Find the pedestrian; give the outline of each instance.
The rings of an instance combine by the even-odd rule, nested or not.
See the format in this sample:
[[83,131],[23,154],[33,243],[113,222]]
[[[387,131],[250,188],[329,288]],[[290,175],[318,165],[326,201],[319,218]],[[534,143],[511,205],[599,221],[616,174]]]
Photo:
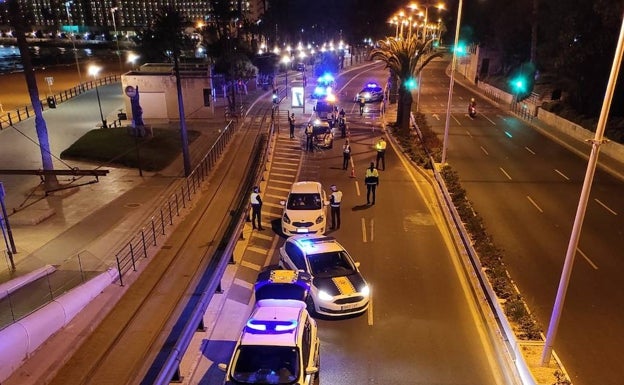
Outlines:
[[342,117],[340,117],[339,120],[339,124],[338,124],[341,131],[341,137],[344,138],[346,137],[346,127],[347,129],[346,122],[346,118]]
[[[262,201],[259,192],[259,187],[254,185],[253,190],[250,196],[250,201],[252,209],[252,228],[260,231],[264,230],[261,223],[261,213]],[[256,219],[257,221],[257,227],[256,224]]]
[[306,137],[306,151],[313,151],[313,128],[312,123],[308,122],[308,124],[305,131]]
[[341,108],[339,114],[340,117],[344,119],[346,114],[343,108]]
[[386,171],[385,170],[385,156],[386,148],[387,144],[383,136],[381,137],[380,137],[375,147],[377,152],[376,163],[376,168],[379,168],[380,159],[383,167],[382,170]]
[[340,206],[342,198],[342,192],[338,189],[336,185],[331,185],[330,188],[332,192],[330,196],[331,220],[331,230],[340,228],[341,221],[340,214]]
[[364,116],[363,115],[365,104],[365,100],[364,96],[360,96],[359,101],[358,99],[359,104],[359,108],[360,116]]
[[292,113],[288,120],[289,122],[290,133],[290,137],[291,139],[295,137],[294,135],[295,125],[295,115],[296,114]]
[[374,162],[371,162],[369,168],[366,169],[365,182],[367,189],[367,205],[371,205],[370,197],[372,192],[372,205],[376,204],[375,203],[376,197],[376,188],[379,184],[379,176],[378,171],[375,167]]
[[347,138],[343,146],[343,170],[347,170],[350,158],[350,154],[351,150],[350,146],[349,141]]

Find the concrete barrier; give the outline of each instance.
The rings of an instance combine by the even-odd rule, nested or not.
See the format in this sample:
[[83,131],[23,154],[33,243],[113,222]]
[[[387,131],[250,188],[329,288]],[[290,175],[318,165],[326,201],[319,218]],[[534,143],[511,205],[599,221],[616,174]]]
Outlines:
[[47,339],[69,323],[76,315],[109,285],[117,279],[117,273],[113,268],[105,272],[66,293],[50,303],[17,322],[0,331],[0,383],[6,380],[15,370],[19,368],[23,361],[39,348]]

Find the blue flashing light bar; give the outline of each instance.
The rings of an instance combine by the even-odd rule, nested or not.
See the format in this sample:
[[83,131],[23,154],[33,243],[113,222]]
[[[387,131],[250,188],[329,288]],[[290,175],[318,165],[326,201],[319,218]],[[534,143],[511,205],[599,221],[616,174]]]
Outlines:
[[257,320],[252,318],[247,321],[246,326],[251,331],[261,333],[265,333],[269,334],[274,333],[282,333],[291,331],[296,328],[298,323],[297,320],[284,321],[268,320]]

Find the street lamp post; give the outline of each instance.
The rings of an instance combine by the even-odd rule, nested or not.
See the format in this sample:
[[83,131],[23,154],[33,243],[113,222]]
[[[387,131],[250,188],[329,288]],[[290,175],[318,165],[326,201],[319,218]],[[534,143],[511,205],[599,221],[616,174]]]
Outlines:
[[443,143],[443,147],[441,161],[443,165],[446,163],[446,154],[447,150],[451,108],[453,87],[454,83],[454,74],[456,66],[457,54],[457,49],[459,38],[459,34],[461,19],[461,14],[462,10],[463,0],[459,0],[458,8],[457,19],[453,52],[451,69],[448,99]]
[[115,36],[114,37],[116,42],[116,46],[117,50],[116,51],[118,58],[120,71],[123,72],[122,61],[121,62],[119,43],[118,33],[117,31],[115,17],[115,13],[118,9],[118,7],[112,7],[111,10],[111,16],[113,24]]
[[102,108],[101,103],[97,81],[97,76],[99,72],[101,69],[101,67],[93,65],[89,67],[89,74],[93,76],[94,78],[96,92],[99,109],[102,124],[102,128],[107,128],[107,123],[103,116]]
[[[80,83],[82,83],[82,80],[80,68],[78,60],[77,52],[75,44],[75,37],[72,29],[71,34],[70,32],[70,37],[72,44],[75,61]],[[71,1],[66,1],[65,4],[66,11],[68,19],[68,22],[73,26],[71,15],[69,10],[69,6],[74,2]]]

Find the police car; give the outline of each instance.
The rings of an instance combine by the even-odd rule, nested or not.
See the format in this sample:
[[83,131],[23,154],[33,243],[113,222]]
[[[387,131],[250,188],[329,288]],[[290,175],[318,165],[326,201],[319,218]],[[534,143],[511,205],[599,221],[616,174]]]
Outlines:
[[[244,384],[282,384],[319,385],[319,350],[320,344],[317,331],[317,324],[307,311],[305,302],[298,299],[281,299],[283,292],[289,290],[288,286],[296,292],[309,288],[309,277],[305,273],[279,270],[272,270],[260,274],[256,283],[256,305],[245,325],[233,353],[229,365],[219,364],[219,368],[226,372],[225,385]],[[264,298],[269,293],[268,289],[276,289],[273,293],[278,294],[279,298]]]
[[355,96],[354,101],[359,101],[360,97],[364,97],[365,102],[372,102],[379,101],[383,100],[384,96],[384,92],[382,88],[376,83],[369,83]]
[[294,182],[286,200],[279,203],[284,207],[281,221],[282,233],[287,236],[295,234],[302,234],[313,233],[324,234],[326,230],[328,200],[325,192],[319,182],[309,181]]
[[308,301],[309,309],[318,314],[328,316],[341,316],[364,313],[369,306],[370,288],[359,271],[359,263],[354,261],[341,244],[332,237],[308,235],[296,235],[288,238],[280,250],[279,265],[285,268],[309,273],[312,278],[310,294]]

